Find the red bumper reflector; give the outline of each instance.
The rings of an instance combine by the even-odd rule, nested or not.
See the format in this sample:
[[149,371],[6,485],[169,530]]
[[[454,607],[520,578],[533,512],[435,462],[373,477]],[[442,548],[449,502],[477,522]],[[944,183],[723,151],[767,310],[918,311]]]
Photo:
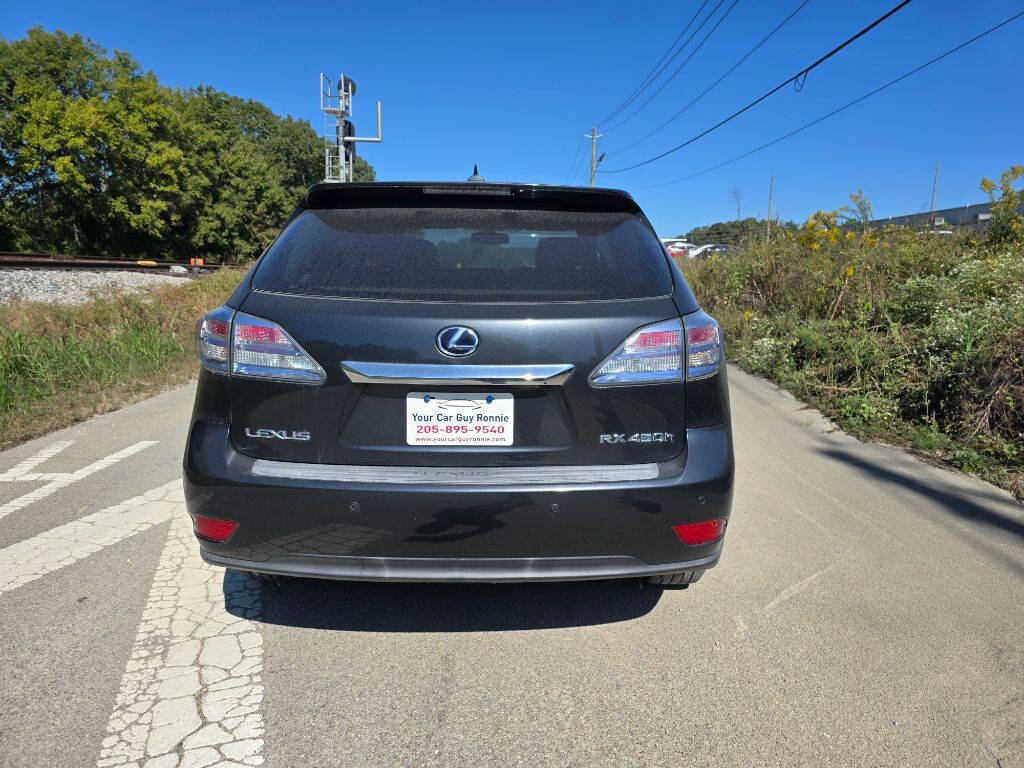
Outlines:
[[216,518],[197,514],[192,514],[194,531],[198,537],[217,542],[226,542],[239,525],[236,521]]
[[673,526],[673,530],[681,541],[690,546],[696,546],[710,543],[718,539],[724,534],[727,521],[727,518],[714,518],[708,520],[687,524]]

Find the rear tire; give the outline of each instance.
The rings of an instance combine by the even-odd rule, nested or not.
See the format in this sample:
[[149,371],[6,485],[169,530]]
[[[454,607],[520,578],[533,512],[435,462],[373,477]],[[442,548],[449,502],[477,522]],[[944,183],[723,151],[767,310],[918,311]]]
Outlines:
[[665,587],[684,589],[699,580],[703,574],[703,570],[696,570],[656,575],[648,577],[646,582]]

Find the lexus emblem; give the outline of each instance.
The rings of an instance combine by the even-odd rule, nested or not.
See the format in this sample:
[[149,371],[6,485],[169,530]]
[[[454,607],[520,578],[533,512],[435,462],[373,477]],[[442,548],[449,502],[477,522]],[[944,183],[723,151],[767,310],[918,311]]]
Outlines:
[[437,334],[436,341],[438,350],[445,355],[455,357],[461,357],[470,355],[476,350],[479,343],[479,336],[473,329],[463,326],[449,326],[444,328]]

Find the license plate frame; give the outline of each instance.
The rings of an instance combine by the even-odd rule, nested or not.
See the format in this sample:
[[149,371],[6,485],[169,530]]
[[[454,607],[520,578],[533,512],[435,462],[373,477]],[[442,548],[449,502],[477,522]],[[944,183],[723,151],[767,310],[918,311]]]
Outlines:
[[508,447],[514,444],[514,395],[507,392],[409,392],[406,396],[406,444],[412,446],[492,447]]

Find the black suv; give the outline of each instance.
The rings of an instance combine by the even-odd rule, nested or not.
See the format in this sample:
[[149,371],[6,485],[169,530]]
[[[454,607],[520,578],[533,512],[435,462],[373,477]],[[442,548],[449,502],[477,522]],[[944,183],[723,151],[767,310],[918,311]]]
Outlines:
[[688,585],[719,560],[731,507],[734,463],[721,330],[696,300],[635,201],[622,191],[512,184],[376,183],[313,186],[296,214],[226,302],[198,322],[197,347],[202,368],[184,460],[185,497],[206,562],[259,573],[362,580],[513,581],[645,577],[658,584]]

